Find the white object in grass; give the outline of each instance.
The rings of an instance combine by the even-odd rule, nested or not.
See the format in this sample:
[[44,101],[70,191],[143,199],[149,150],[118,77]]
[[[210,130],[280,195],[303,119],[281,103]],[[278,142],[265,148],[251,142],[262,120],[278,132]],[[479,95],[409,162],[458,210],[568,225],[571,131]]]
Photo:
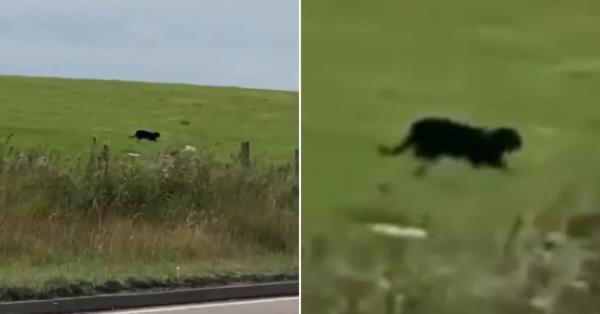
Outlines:
[[128,156],[133,157],[140,157],[140,154],[136,153],[127,153]]
[[184,151],[189,152],[195,152],[197,150],[196,147],[189,145],[185,145],[184,150]]
[[383,235],[394,237],[401,238],[422,239],[427,237],[428,235],[427,231],[421,228],[412,226],[400,226],[392,224],[382,223],[369,224],[369,229],[373,232]]
[[588,283],[582,280],[576,280],[570,283],[569,282],[569,286],[577,290],[589,290],[590,287]]
[[539,296],[532,298],[530,301],[530,305],[535,308],[539,310],[546,310],[550,309],[553,305],[553,301],[550,297],[546,297]]

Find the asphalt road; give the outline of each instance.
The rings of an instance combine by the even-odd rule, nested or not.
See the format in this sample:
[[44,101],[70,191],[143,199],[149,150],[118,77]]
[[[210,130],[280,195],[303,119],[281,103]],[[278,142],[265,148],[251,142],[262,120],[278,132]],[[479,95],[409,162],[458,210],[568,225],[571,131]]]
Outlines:
[[210,303],[196,304],[166,307],[161,307],[142,309],[105,312],[95,313],[98,314],[299,314],[299,297],[288,297],[286,298],[281,298],[261,299],[242,301],[228,302]]

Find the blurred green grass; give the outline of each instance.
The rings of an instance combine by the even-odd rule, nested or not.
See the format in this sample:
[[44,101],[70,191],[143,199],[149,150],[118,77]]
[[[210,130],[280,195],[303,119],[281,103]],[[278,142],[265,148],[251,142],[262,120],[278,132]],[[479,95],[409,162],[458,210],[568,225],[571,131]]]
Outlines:
[[[597,104],[600,94],[600,42],[596,37],[600,21],[600,3],[582,0],[545,2],[533,1],[396,1],[378,0],[370,1],[304,0],[302,6],[302,142],[302,231],[304,246],[318,235],[332,238],[353,252],[347,256],[367,255],[365,248],[339,237],[349,229],[348,218],[392,220],[395,216],[430,214],[435,234],[430,251],[451,263],[466,259],[465,269],[487,268],[497,257],[515,216],[526,211],[547,211],[558,214],[597,209],[600,173],[600,151],[597,138],[600,134],[600,110]],[[384,159],[376,154],[376,145],[400,142],[412,120],[426,115],[444,115],[478,125],[516,127],[524,136],[524,150],[508,158],[514,173],[507,175],[489,170],[473,171],[461,162],[445,161],[432,168],[426,178],[416,179],[411,174],[418,163],[408,156]],[[325,279],[309,264],[303,264],[303,281],[310,285]],[[390,183],[391,193],[383,196],[376,187],[381,183]],[[417,262],[425,264],[428,256]]]
[[[497,215],[535,205],[542,194],[569,178],[590,177],[596,158],[595,138],[600,134],[600,111],[596,104],[600,91],[600,41],[595,40],[594,33],[600,23],[600,6],[584,1],[546,3],[514,1],[496,2],[458,1],[443,3],[435,1],[413,1],[398,3],[387,1],[308,1],[303,4],[303,124],[303,199],[306,228],[310,228],[335,208],[370,201],[378,196],[375,185],[391,181],[395,197],[405,209],[424,210],[462,215],[471,212],[484,216]],[[403,137],[410,122],[421,116],[429,114],[445,115],[476,124],[491,126],[509,125],[518,128],[525,140],[524,150],[509,159],[516,172],[508,177],[489,171],[473,172],[460,163],[445,162],[432,170],[430,177],[417,181],[408,174],[416,164],[410,157],[383,159],[376,155],[375,145],[395,143]]]

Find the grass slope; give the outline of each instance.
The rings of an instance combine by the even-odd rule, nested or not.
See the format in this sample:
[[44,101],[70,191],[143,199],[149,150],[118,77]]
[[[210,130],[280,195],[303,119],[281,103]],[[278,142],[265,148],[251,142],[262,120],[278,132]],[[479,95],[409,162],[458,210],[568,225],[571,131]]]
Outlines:
[[[600,8],[577,1],[567,4],[562,2],[541,7],[512,0],[501,4],[465,1],[442,3],[430,1],[395,4],[381,0],[369,5],[359,0],[342,5],[335,1],[306,1],[304,14],[303,119],[302,134],[306,149],[303,154],[304,199],[307,216],[319,216],[329,208],[368,200],[377,195],[376,184],[383,182],[392,182],[405,207],[434,210],[442,214],[456,207],[462,212],[486,204],[497,212],[511,205],[523,205],[536,198],[529,183],[537,178],[545,188],[568,175],[587,170],[581,159],[595,162],[596,157],[569,153],[576,147],[594,151],[594,139],[600,132],[596,101],[600,95],[600,58],[594,55],[600,52],[600,43],[590,36],[599,22],[594,17]],[[510,162],[517,171],[513,176],[504,176],[488,171],[472,172],[457,163],[446,163],[434,169],[429,180],[416,181],[409,174],[416,164],[410,158],[382,159],[376,153],[376,145],[396,143],[404,136],[410,122],[424,114],[446,115],[476,124],[514,126],[524,134],[525,149]],[[503,203],[487,204],[492,192]],[[513,193],[523,193],[519,199]]]
[[[226,157],[238,150],[240,140],[251,140],[255,154],[264,155],[273,160],[289,160],[297,146],[298,112],[298,94],[293,92],[274,91],[219,87],[210,87],[176,84],[163,84],[119,81],[89,80],[0,76],[0,137],[14,132],[14,142],[22,146],[44,145],[69,155],[79,154],[86,151],[93,135],[101,142],[109,141],[116,151],[133,151],[145,154],[153,154],[171,145],[192,145],[198,147],[207,147]],[[129,137],[139,128],[161,131],[160,143],[137,143]]]
[[[0,299],[9,301],[12,287],[40,289],[54,282],[65,284],[82,280],[94,284],[133,277],[178,279],[188,276],[235,274],[297,273],[298,203],[297,180],[292,163],[297,141],[297,93],[183,85],[0,76],[0,136],[15,133],[9,143],[0,142]],[[250,169],[241,168],[239,161],[221,158],[236,153],[240,140],[250,140],[257,160]],[[158,129],[163,135],[158,143],[136,142],[128,137],[138,128]],[[185,143],[199,147],[195,152],[180,150]],[[141,152],[143,158],[133,158],[124,154],[129,151]],[[92,146],[91,135],[96,135],[100,141]]]
[[[596,209],[600,153],[597,139],[600,134],[600,113],[597,102],[600,97],[600,43],[594,35],[600,24],[600,5],[587,1],[558,1],[543,4],[535,1],[389,1],[385,0],[363,1],[303,0],[302,134],[303,146],[303,242],[307,243],[316,234],[332,234],[346,227],[343,223],[348,208],[365,219],[388,220],[404,214],[429,214],[438,234],[437,253],[448,259],[467,259],[469,268],[493,260],[516,214],[524,211],[557,208],[568,212]],[[510,159],[514,174],[505,175],[489,171],[472,171],[461,163],[443,162],[420,180],[410,176],[417,163],[408,156],[383,160],[376,153],[376,145],[399,142],[412,120],[428,114],[445,115],[476,124],[492,126],[509,125],[518,128],[524,137],[524,150]],[[379,183],[390,183],[391,195],[381,195],[376,188]],[[303,282],[310,282],[311,267],[304,265]]]

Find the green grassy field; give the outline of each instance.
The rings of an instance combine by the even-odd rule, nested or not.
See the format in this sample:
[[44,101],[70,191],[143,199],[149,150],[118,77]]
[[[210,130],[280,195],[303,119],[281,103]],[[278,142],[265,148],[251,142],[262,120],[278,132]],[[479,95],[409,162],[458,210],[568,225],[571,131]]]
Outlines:
[[[131,151],[152,155],[170,146],[181,145],[190,145],[209,148],[226,157],[237,152],[241,140],[250,140],[255,154],[263,155],[272,160],[288,161],[297,147],[298,111],[298,95],[294,92],[287,92],[218,87],[114,81],[63,79],[0,76],[0,137],[14,132],[13,142],[25,146],[43,145],[69,155],[80,154],[88,149],[92,136],[97,136],[100,143],[108,141],[116,151]],[[137,129],[158,130],[161,134],[160,143],[138,143],[129,138]]]
[[[298,184],[293,164],[298,132],[298,93],[289,92],[149,83],[0,76],[0,138],[14,134],[8,141],[0,140],[0,300],[15,300],[14,295],[27,296],[14,287],[41,289],[53,282],[65,285],[82,280],[96,284],[109,280],[123,280],[130,277],[180,279],[190,276],[233,274],[296,274],[298,264]],[[241,140],[250,140],[255,163],[244,169],[235,157]],[[138,128],[161,131],[159,143],[137,142],[129,137]],[[198,150],[193,152],[182,150],[183,145],[194,145]],[[127,152],[140,153],[140,158],[128,157]]]
[[[532,1],[383,1],[309,1],[303,1],[302,131],[303,153],[302,209],[303,243],[308,245],[319,235],[345,243],[349,253],[346,261],[339,256],[337,263],[346,264],[355,259],[374,267],[377,263],[376,243],[360,244],[342,237],[352,226],[347,219],[390,221],[406,215],[430,214],[433,236],[425,249],[428,253],[413,260],[417,267],[436,264],[458,268],[461,275],[486,273],[497,260],[503,243],[517,214],[527,211],[561,213],[597,210],[600,167],[600,152],[597,138],[600,133],[600,111],[597,104],[600,94],[600,43],[594,35],[600,24],[600,5],[587,1],[559,1],[544,3]],[[415,179],[411,172],[419,164],[408,155],[389,159],[378,157],[376,145],[399,143],[413,120],[426,115],[442,115],[484,126],[513,126],[523,134],[524,150],[508,158],[514,173],[506,175],[489,170],[473,171],[461,162],[443,161],[424,178]],[[431,300],[429,308],[416,308],[402,313],[470,313],[480,303],[447,301],[445,307]],[[323,286],[324,276],[319,267],[307,262],[303,266],[303,286]],[[304,305],[317,314],[319,296],[306,296]],[[391,193],[383,196],[376,187],[381,183],[390,183]],[[477,313],[505,313],[492,306]],[[455,279],[453,287],[467,285],[468,280]],[[364,313],[379,312],[372,308]]]

